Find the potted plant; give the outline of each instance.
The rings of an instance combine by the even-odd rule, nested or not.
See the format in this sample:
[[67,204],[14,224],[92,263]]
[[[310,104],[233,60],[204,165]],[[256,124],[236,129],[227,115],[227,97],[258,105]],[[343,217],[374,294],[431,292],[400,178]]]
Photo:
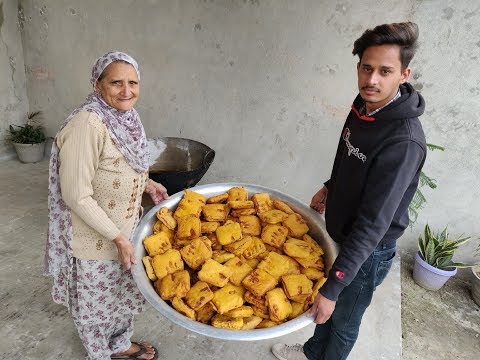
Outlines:
[[413,279],[419,285],[429,290],[439,290],[451,276],[455,275],[458,267],[470,267],[475,265],[452,261],[453,256],[457,248],[469,241],[470,236],[451,240],[446,227],[441,233],[433,234],[427,223],[423,235],[419,237],[418,244],[419,251],[416,253],[413,274]]
[[25,163],[29,163],[41,161],[43,159],[45,150],[46,136],[43,127],[37,123],[35,118],[37,118],[41,115],[40,111],[27,113],[27,123],[24,125],[10,125],[6,135],[6,142],[13,144],[20,161]]
[[[436,180],[428,176],[421,170],[419,179],[419,183],[415,193],[409,205],[408,210],[410,221],[409,225],[413,228],[413,226],[417,220],[420,210],[425,206],[426,200],[425,196],[421,190],[422,187],[427,186],[431,189],[435,189],[437,187]],[[427,148],[432,151],[439,150],[444,152],[445,148],[441,146],[429,143],[427,143]]]

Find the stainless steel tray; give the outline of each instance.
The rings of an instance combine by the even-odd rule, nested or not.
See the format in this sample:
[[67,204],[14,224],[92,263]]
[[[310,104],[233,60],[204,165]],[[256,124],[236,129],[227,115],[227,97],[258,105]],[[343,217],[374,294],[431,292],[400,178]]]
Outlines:
[[[151,208],[140,221],[133,236],[133,243],[137,264],[132,266],[132,275],[137,284],[139,289],[148,302],[158,311],[174,323],[187,329],[206,336],[227,340],[249,341],[273,338],[288,334],[312,323],[313,319],[305,314],[275,327],[263,329],[245,330],[233,330],[221,329],[192,320],[181,314],[171,307],[156,293],[152,283],[148,278],[141,260],[146,254],[142,241],[145,237],[153,233],[153,226],[156,221],[156,211],[161,207],[167,207],[172,210],[176,208],[184,193],[183,191],[174,195],[169,199]],[[326,270],[330,269],[337,254],[337,247],[326,231],[323,218],[308,206],[295,198],[273,189],[257,185],[240,183],[215,183],[194,187],[189,189],[204,195],[208,198],[225,192],[235,186],[244,186],[250,195],[257,193],[268,193],[274,198],[279,199],[289,204],[294,211],[299,213],[307,222],[310,229],[309,234],[317,240],[325,252],[324,258]]]

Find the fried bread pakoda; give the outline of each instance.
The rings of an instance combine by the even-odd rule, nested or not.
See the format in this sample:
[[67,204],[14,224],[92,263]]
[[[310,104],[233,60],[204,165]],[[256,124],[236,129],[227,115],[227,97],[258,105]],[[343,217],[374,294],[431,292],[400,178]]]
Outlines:
[[[186,189],[176,208],[160,207],[155,213],[157,220],[152,226],[152,234],[145,237],[143,243],[146,253],[142,258],[146,273],[158,295],[179,312],[192,320],[220,328],[240,331],[277,326],[300,315],[310,307],[326,279],[323,249],[309,231],[308,225],[295,208],[267,193],[257,193],[250,196],[243,186],[236,186],[223,193],[207,198],[202,194]],[[315,229],[315,233],[324,238],[327,233]]]

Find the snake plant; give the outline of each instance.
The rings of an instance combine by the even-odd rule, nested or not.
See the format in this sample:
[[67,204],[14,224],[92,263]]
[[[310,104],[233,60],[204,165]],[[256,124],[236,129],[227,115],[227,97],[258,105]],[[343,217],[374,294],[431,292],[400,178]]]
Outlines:
[[455,239],[450,239],[447,228],[445,228],[442,232],[433,234],[427,223],[423,235],[419,237],[418,242],[419,252],[422,259],[430,265],[443,270],[447,270],[450,268],[459,267],[457,268],[475,266],[475,264],[467,264],[459,262],[453,262],[452,260],[455,250],[470,240],[470,237],[462,237]]

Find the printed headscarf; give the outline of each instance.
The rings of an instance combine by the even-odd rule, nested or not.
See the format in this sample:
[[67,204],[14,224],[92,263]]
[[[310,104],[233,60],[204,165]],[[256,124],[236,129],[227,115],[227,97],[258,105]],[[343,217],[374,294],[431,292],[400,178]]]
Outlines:
[[[91,82],[93,86],[93,91],[82,105],[73,111],[68,117],[60,130],[62,130],[75,114],[84,111],[95,113],[105,125],[113,142],[133,169],[140,173],[148,170],[148,160],[149,156],[146,136],[138,114],[134,108],[128,111],[120,111],[109,106],[95,91],[96,82],[110,63],[117,61],[123,61],[133,65],[140,79],[140,75],[137,62],[130,56],[122,52],[110,52],[97,59],[92,70]],[[62,199],[59,174],[60,163],[59,152],[55,138],[53,142],[50,160],[49,175],[48,206],[49,222],[44,267],[44,274],[54,277],[56,289],[53,295],[56,302],[68,306],[68,281],[66,281],[70,276],[73,260],[71,243],[72,237],[71,211]]]

